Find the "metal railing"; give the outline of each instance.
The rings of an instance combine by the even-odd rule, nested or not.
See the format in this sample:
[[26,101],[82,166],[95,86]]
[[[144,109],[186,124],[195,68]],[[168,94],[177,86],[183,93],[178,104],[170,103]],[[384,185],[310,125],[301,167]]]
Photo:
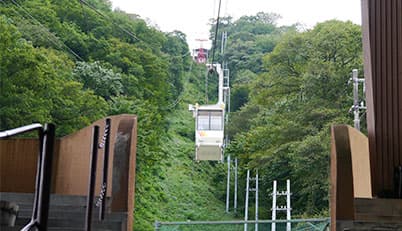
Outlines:
[[[246,221],[242,220],[222,221],[198,221],[176,222],[155,222],[155,231],[244,231],[244,224],[259,224],[258,230],[265,231],[271,231],[271,224],[273,223],[277,224],[275,231],[279,231],[286,230],[286,224],[291,222],[292,226],[292,230],[299,231],[324,231],[329,230],[330,218],[319,218],[317,219],[303,219],[281,220],[257,220],[259,221],[251,220]],[[247,230],[252,231],[257,231],[253,228],[256,226],[249,226]]]
[[13,129],[0,132],[0,139],[3,139],[33,131],[38,131],[39,139],[39,151],[37,165],[34,202],[31,219],[29,223],[20,230],[27,231],[35,228],[40,231],[47,231],[47,225],[49,212],[50,194],[51,187],[52,165],[55,137],[55,125],[51,124],[47,124],[43,125],[38,123],[33,124]]
[[99,142],[99,126],[95,125],[93,128],[91,150],[90,168],[87,201],[85,223],[85,231],[91,231],[92,227],[92,219],[95,191],[96,179],[97,165],[98,153],[98,149],[104,149],[103,164],[103,169],[101,187],[101,191],[98,199],[95,204],[99,209],[99,221],[104,220],[105,216],[106,203],[108,178],[109,160],[110,139],[111,127],[111,119],[107,117],[105,125],[104,133],[102,137],[101,142]]

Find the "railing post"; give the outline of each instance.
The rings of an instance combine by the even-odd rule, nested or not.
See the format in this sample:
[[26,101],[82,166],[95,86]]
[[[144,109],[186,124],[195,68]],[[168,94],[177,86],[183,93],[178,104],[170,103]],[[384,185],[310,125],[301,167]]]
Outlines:
[[90,231],[91,230],[93,202],[94,198],[94,194],[96,179],[97,158],[98,154],[98,150],[99,130],[99,126],[94,126],[93,128],[92,141],[91,150],[90,169],[87,200],[86,214],[85,225],[85,229],[86,231]]
[[52,164],[54,147],[55,137],[55,125],[51,124],[45,124],[44,130],[42,154],[42,170],[40,174],[39,200],[38,207],[39,212],[38,216],[38,220],[40,225],[40,230],[47,230],[47,225],[49,212],[50,202],[51,183],[52,173]]
[[108,177],[109,161],[109,155],[110,139],[111,123],[111,119],[107,117],[105,127],[105,141],[104,152],[103,171],[103,175],[101,187],[103,198],[101,198],[101,203],[99,213],[99,220],[103,220],[105,215],[104,216],[106,206],[107,192]]
[[41,180],[41,178],[40,178],[42,170],[42,163],[43,155],[42,157],[43,147],[44,132],[43,128],[42,128],[38,130],[39,142],[39,153],[37,163],[37,171],[35,183],[35,192],[33,205],[33,209],[31,219],[31,224],[36,224],[37,219],[38,219],[39,208],[39,204],[40,198],[39,200],[40,193],[39,195]]

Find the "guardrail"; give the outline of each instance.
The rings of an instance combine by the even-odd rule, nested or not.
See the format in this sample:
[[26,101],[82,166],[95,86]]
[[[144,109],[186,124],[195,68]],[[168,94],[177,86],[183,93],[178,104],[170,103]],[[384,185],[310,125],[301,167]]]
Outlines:
[[34,227],[41,231],[47,231],[47,226],[49,211],[50,193],[51,187],[52,165],[55,137],[55,125],[51,124],[47,124],[43,125],[38,123],[33,124],[24,126],[13,129],[0,132],[0,139],[3,139],[26,133],[34,131],[38,131],[39,141],[39,151],[37,165],[34,202],[31,219],[29,223],[20,230],[22,231],[27,231]]
[[[303,231],[324,231],[329,230],[330,218],[318,218],[316,219],[303,219],[281,220],[250,220],[246,221],[242,220],[220,221],[194,221],[172,222],[163,222],[155,221],[155,231],[162,231],[185,230],[198,231],[196,230],[209,231],[237,231],[235,230],[243,231],[244,224],[262,224],[259,226],[259,230],[264,230],[268,231],[271,230],[271,223],[279,224],[283,224],[283,227],[277,226],[275,231],[286,230],[286,223],[292,223],[292,230]],[[247,230],[254,231],[254,227],[250,226]]]

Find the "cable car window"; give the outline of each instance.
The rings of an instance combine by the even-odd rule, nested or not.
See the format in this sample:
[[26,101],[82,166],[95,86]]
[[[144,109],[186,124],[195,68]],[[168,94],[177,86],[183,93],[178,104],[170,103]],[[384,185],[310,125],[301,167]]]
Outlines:
[[210,130],[222,130],[222,112],[218,111],[214,111],[210,112]]
[[207,111],[198,111],[198,115],[197,128],[199,130],[209,130],[209,112]]
[[198,111],[197,122],[197,130],[222,130],[223,128],[223,115],[222,111]]

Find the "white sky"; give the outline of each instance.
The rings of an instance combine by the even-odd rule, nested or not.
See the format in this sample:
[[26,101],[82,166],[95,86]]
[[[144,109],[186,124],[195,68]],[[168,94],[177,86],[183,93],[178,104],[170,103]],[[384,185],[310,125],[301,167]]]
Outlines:
[[[279,25],[291,25],[295,23],[300,23],[307,28],[313,27],[317,22],[321,22],[332,19],[336,19],[345,21],[349,20],[357,24],[361,24],[361,0],[241,0],[221,0],[221,9],[220,16],[232,16],[235,20],[244,15],[254,15],[258,12],[277,13],[283,17],[278,22]],[[140,15],[144,19],[149,19],[153,25],[157,25],[159,29],[165,32],[170,32],[174,30],[179,30],[186,34],[189,45],[191,49],[198,47],[202,44],[195,39],[208,39],[209,31],[209,18],[217,18],[219,0],[111,0],[114,8],[118,8],[128,13],[132,13]],[[204,42],[203,47],[209,47],[209,42]]]

